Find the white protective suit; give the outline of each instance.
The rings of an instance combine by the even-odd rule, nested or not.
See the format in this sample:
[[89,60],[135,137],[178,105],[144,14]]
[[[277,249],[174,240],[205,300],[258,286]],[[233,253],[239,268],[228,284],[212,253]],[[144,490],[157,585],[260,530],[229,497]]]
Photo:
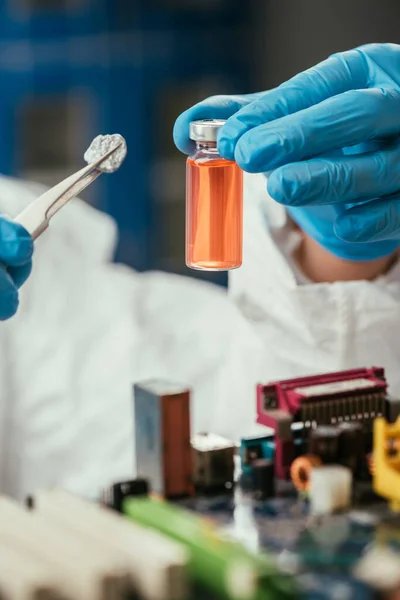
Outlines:
[[[112,220],[79,201],[72,202],[52,222],[50,229],[36,242],[33,274],[22,290],[20,310],[15,318],[0,324],[0,490],[21,498],[43,486],[57,485],[93,497],[103,485],[134,475],[132,391],[133,382],[149,378],[167,378],[193,387],[192,431],[207,430],[235,439],[255,432],[255,386],[257,382],[356,367],[376,365],[385,366],[392,393],[400,394],[400,265],[395,266],[389,275],[375,282],[354,282],[311,285],[295,272],[290,256],[299,238],[286,225],[285,210],[268,198],[262,174],[245,177],[244,266],[230,274],[230,293],[206,283],[162,273],[141,274],[111,263],[117,232]],[[39,188],[0,178],[0,211],[13,216],[38,194]]]

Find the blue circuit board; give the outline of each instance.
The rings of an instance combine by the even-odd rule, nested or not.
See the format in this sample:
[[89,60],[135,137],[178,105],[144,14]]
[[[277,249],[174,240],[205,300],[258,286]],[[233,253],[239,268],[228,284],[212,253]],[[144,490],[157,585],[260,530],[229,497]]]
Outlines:
[[185,500],[181,503],[187,508],[212,519],[217,523],[222,535],[234,536],[252,552],[266,552],[275,556],[278,564],[284,571],[292,573],[298,582],[302,597],[308,600],[367,600],[381,598],[375,590],[353,577],[353,570],[362,555],[374,544],[378,543],[389,546],[400,554],[400,517],[392,514],[387,504],[373,494],[370,484],[360,484],[355,490],[353,504],[349,512],[318,517],[310,514],[307,500],[299,496],[290,485],[285,483],[278,489],[275,498],[263,501],[256,501],[251,492],[238,485],[232,494],[210,497],[198,497]]

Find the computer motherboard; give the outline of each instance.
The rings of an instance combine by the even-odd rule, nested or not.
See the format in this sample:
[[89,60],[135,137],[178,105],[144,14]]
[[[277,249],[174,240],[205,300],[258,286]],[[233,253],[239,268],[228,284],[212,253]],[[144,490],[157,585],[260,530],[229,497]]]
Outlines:
[[[251,492],[238,486],[230,496],[199,497],[180,502],[187,508],[216,521],[221,534],[232,536],[240,541],[249,551],[262,553],[266,552],[275,558],[277,566],[283,571],[292,574],[297,584],[299,597],[311,600],[366,600],[378,598],[395,598],[394,591],[390,596],[381,590],[391,587],[381,562],[386,562],[386,570],[399,569],[398,577],[400,581],[400,517],[391,512],[387,503],[373,494],[369,484],[361,485],[356,491],[351,510],[329,515],[311,516],[308,501],[297,494],[296,490],[290,484],[281,486],[274,498],[266,500],[255,500]],[[369,568],[368,552],[373,558],[372,572]],[[387,565],[388,556],[398,559]]]
[[[207,433],[192,436],[189,445],[189,391],[172,389],[164,384],[149,382],[135,387],[136,452],[138,457],[138,475],[149,479],[155,492],[173,502],[176,495],[188,496],[180,505],[217,523],[219,534],[237,539],[252,554],[269,556],[279,572],[289,574],[297,587],[294,595],[312,599],[395,598],[400,592],[400,433],[400,400],[390,396],[383,367],[371,367],[271,382],[257,386],[255,399],[260,436],[242,438],[239,451],[241,476],[238,482],[231,469],[233,446],[229,441]],[[163,431],[157,445],[149,444],[149,417],[157,431]],[[235,488],[231,494],[217,495],[225,483]]]
[[24,508],[9,498],[0,497],[0,600],[232,600],[400,600],[400,400],[389,396],[383,368],[373,367],[258,385],[256,390],[257,420],[262,429],[257,437],[243,437],[239,445],[210,432],[190,434],[190,390],[166,382],[152,381],[134,386],[136,478],[110,484],[96,501],[89,501],[60,490],[37,490]]

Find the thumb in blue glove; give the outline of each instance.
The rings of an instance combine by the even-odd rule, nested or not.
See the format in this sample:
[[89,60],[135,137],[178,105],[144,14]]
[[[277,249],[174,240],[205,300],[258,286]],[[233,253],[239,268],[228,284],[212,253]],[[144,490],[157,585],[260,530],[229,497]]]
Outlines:
[[26,280],[30,274],[32,266],[33,241],[28,232],[21,226],[1,216],[0,219],[0,320],[6,320],[15,314],[18,308],[19,299],[18,294],[18,290]]
[[[256,99],[264,94],[261,93],[247,95],[229,96],[220,95],[211,97],[195,105],[181,114],[177,119],[174,126],[173,135],[175,144],[180,151],[186,154],[190,154],[194,149],[195,143],[189,139],[189,126],[191,121],[203,119],[227,119],[236,113]],[[226,124],[223,129],[225,131]]]

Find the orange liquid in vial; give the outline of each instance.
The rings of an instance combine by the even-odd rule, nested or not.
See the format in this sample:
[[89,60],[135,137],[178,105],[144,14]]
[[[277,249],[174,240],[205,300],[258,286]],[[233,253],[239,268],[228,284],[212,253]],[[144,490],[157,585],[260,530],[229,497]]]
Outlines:
[[226,270],[240,267],[242,263],[243,216],[243,173],[235,162],[217,158],[210,161],[198,161],[188,158],[187,163],[186,190],[186,265],[192,268],[203,270]]

